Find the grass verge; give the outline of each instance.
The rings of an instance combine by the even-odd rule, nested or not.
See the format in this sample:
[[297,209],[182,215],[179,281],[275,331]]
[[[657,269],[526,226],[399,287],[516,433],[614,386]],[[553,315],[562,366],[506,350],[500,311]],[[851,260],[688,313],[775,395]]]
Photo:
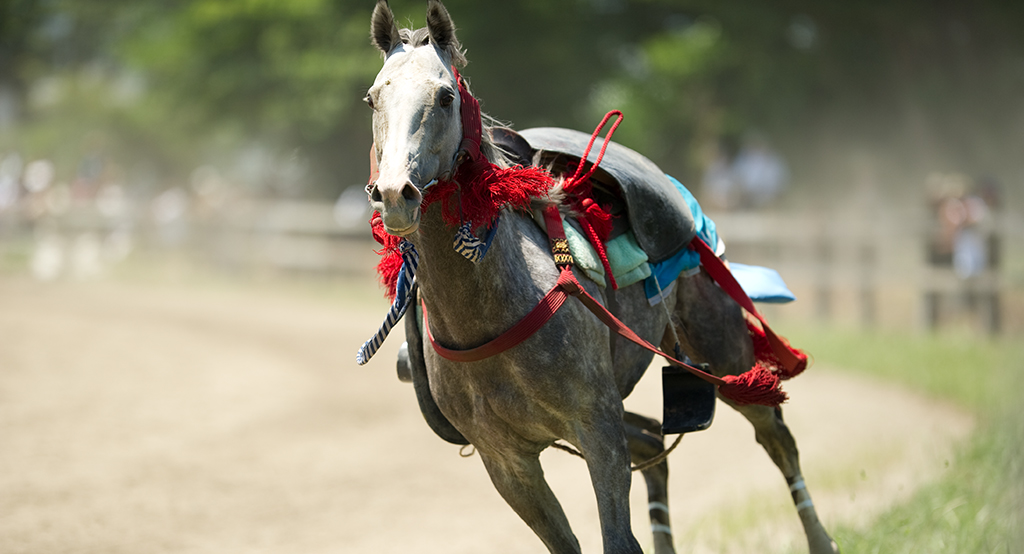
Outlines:
[[829,363],[911,386],[927,394],[956,403],[975,412],[979,422],[975,434],[960,447],[951,469],[938,481],[921,488],[910,500],[885,512],[865,529],[841,525],[831,531],[845,553],[919,553],[938,554],[1011,553],[1024,552],[1024,462],[1021,457],[1024,440],[1024,420],[1021,399],[1024,388],[1024,344],[1007,339],[992,340],[969,336],[941,334],[924,336],[903,332],[869,332],[820,328],[789,330],[789,337],[797,344]]

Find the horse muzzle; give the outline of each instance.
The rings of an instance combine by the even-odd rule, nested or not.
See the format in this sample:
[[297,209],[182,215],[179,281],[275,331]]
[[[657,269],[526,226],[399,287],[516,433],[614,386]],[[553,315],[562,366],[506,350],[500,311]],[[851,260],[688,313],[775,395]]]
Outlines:
[[419,189],[408,180],[400,185],[373,182],[367,190],[372,210],[378,212],[381,216],[385,231],[392,235],[404,237],[410,235],[418,229],[421,213],[420,209],[423,197]]

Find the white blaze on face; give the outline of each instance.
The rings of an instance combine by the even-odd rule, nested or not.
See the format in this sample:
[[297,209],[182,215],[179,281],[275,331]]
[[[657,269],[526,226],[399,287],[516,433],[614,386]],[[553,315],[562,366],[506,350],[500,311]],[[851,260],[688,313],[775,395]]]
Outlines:
[[[405,44],[391,52],[369,93],[369,99],[374,107],[373,130],[380,170],[377,186],[386,209],[388,204],[399,205],[405,185],[410,184],[418,190],[450,170],[461,139],[458,90],[451,69],[445,66],[437,50],[429,46],[411,49]],[[411,192],[405,190],[407,200]]]

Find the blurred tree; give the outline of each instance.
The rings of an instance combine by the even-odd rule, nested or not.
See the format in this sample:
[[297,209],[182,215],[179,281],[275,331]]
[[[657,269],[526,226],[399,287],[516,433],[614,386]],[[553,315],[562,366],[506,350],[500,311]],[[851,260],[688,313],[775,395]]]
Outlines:
[[[627,118],[617,137],[691,183],[700,171],[707,144],[757,128],[784,151],[799,180],[843,184],[834,176],[849,165],[850,151],[865,152],[890,173],[890,182],[912,182],[925,169],[983,170],[1005,175],[1020,169],[1017,151],[1024,124],[1024,4],[984,0],[968,4],[929,0],[842,2],[728,0],[508,0],[500,5],[470,0],[447,0],[471,62],[466,71],[488,112],[517,126],[562,125],[589,131],[607,109],[623,109]],[[188,173],[194,165],[255,144],[310,163],[317,192],[330,196],[365,179],[370,114],[360,101],[382,63],[367,39],[372,0],[92,0],[0,0],[0,85],[24,97],[33,91],[65,90],[60,102],[26,103],[30,124],[37,127],[69,122],[75,135],[104,127],[119,150],[152,156],[170,172]],[[421,0],[393,0],[392,5],[401,23],[422,26],[426,7]],[[60,133],[27,133],[53,144]],[[51,75],[62,76],[61,87],[44,87]]]
[[320,171],[316,176],[330,193],[357,180],[353,166],[363,167],[369,143],[368,114],[360,100],[378,65],[378,56],[368,45],[368,24],[372,3],[354,6],[349,2],[310,0],[280,2],[257,0],[184,0],[169,5],[153,4],[149,18],[116,48],[123,61],[144,70],[151,93],[162,100],[169,113],[188,122],[194,133],[218,131],[234,136],[241,143],[264,143],[279,150],[296,150],[302,158],[312,158]]
[[616,104],[625,106],[637,125],[623,126],[622,139],[643,149],[668,169],[693,179],[700,167],[705,146],[723,136],[734,136],[750,128],[762,130],[783,148],[802,180],[841,186],[849,184],[836,176],[849,169],[851,153],[870,158],[888,181],[919,186],[925,171],[937,169],[1012,174],[1020,169],[1015,151],[1024,138],[1024,35],[1024,4],[991,0],[969,3],[914,0],[896,3],[873,0],[858,3],[799,0],[771,3],[748,0],[635,0],[636,8],[668,10],[664,27],[640,40],[634,63],[623,67],[599,86],[593,100],[596,113]]
[[45,53],[36,46],[35,32],[46,13],[40,4],[32,0],[0,0],[0,131],[11,126],[22,117],[25,94],[34,68],[40,64]]

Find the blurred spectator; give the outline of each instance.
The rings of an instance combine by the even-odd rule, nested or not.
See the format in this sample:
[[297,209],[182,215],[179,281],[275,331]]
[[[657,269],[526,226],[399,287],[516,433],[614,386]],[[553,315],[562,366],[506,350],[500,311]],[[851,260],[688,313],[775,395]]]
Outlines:
[[960,219],[953,240],[953,267],[959,277],[965,279],[981,274],[988,266],[988,259],[985,239],[978,225],[988,218],[988,209],[984,201],[977,196],[970,194],[957,199],[960,205],[956,210]]
[[[998,184],[991,178],[980,179],[972,186],[966,177],[959,175],[936,175],[930,176],[928,183],[934,224],[928,243],[928,262],[935,268],[952,270],[962,284],[958,292],[961,303],[969,312],[979,312],[986,328],[992,333],[998,333],[1002,324],[999,287],[994,270],[998,267],[1000,240],[996,223],[996,214],[1000,208],[1001,192]],[[942,287],[932,283],[925,291],[925,312],[928,325],[933,328],[939,324],[943,292]]]
[[369,205],[367,201],[367,195],[363,186],[356,185],[348,187],[344,190],[335,203],[333,213],[335,221],[341,228],[349,230],[360,228],[369,216]]
[[728,140],[723,138],[714,147],[702,179],[702,188],[704,195],[702,201],[707,207],[727,210],[737,206],[740,193],[738,184],[732,168],[732,163],[735,156],[735,148],[731,148]]
[[717,148],[705,171],[702,182],[706,200],[709,206],[721,209],[748,209],[764,207],[780,196],[786,186],[789,176],[787,165],[779,154],[770,148],[765,140],[759,135],[751,134],[737,154],[732,155],[728,143],[724,141]]
[[733,163],[733,169],[742,195],[740,208],[757,208],[765,206],[777,198],[782,192],[788,180],[788,168],[780,156],[768,146],[767,142],[760,136],[752,135],[738,154]]
[[55,168],[52,162],[45,159],[31,161],[25,168],[24,173],[24,185],[27,191],[31,193],[40,193],[47,189],[52,182],[55,175]]
[[930,177],[932,212],[937,223],[929,244],[929,261],[932,265],[952,267],[958,276],[965,279],[979,275],[987,269],[995,267],[998,260],[998,237],[994,229],[994,212],[999,208],[1000,190],[998,185],[992,178],[984,178],[968,191],[968,180],[960,174]]
[[72,182],[72,193],[75,200],[87,200],[93,198],[101,183],[104,173],[107,169],[107,164],[102,153],[101,141],[94,135],[87,138],[87,147],[88,151],[79,162],[75,178]]

